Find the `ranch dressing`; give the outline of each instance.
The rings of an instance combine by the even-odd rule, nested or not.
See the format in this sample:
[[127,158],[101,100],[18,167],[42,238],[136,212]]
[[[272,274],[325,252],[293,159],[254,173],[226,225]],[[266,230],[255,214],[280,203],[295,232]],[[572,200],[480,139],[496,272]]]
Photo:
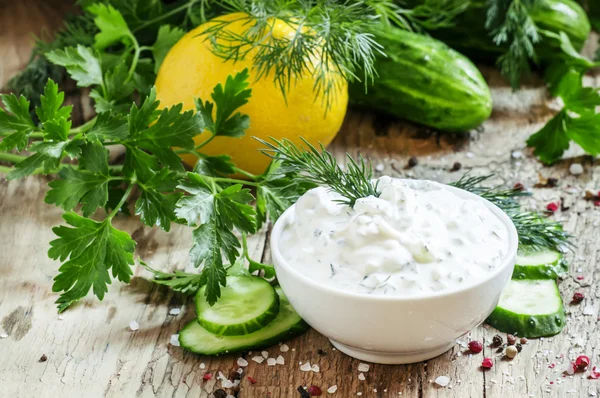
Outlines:
[[358,293],[408,297],[454,289],[484,278],[503,262],[508,252],[508,230],[498,217],[480,200],[462,198],[443,185],[435,182],[422,180],[403,180],[381,177],[378,181],[379,197],[368,197],[357,200],[353,208],[334,201],[341,196],[323,187],[315,188],[304,194],[295,205],[293,220],[284,230],[281,240],[281,252],[286,261],[303,274],[319,283]]

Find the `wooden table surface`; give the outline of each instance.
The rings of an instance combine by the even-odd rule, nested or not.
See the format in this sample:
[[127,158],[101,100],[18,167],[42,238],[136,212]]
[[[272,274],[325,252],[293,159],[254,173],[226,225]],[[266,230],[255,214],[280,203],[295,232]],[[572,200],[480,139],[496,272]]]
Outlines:
[[[532,189],[533,197],[524,201],[525,207],[541,208],[551,201],[561,201],[562,209],[555,215],[576,238],[577,249],[568,255],[570,274],[559,286],[567,304],[574,291],[582,291],[587,298],[580,305],[567,305],[568,317],[566,329],[556,337],[530,341],[514,360],[507,360],[486,346],[482,354],[469,355],[463,337],[452,350],[434,359],[419,364],[395,366],[371,364],[369,371],[359,378],[359,362],[336,351],[325,337],[312,330],[288,343],[290,350],[283,353],[278,345],[267,350],[270,357],[284,356],[285,365],[270,366],[249,360],[258,353],[241,354],[251,363],[244,370],[239,390],[226,390],[237,397],[299,397],[298,386],[318,385],[327,397],[583,397],[600,395],[600,380],[589,380],[584,373],[563,377],[564,365],[581,354],[589,355],[593,364],[600,364],[600,351],[597,334],[600,274],[596,267],[599,251],[600,208],[582,199],[586,190],[598,191],[600,184],[598,162],[573,150],[570,158],[552,167],[542,167],[524,146],[525,139],[551,116],[556,106],[537,79],[515,95],[492,68],[484,68],[485,77],[492,88],[495,105],[493,116],[477,131],[465,136],[440,135],[418,126],[358,111],[349,111],[342,130],[330,148],[341,160],[346,152],[368,156],[382,174],[448,181],[456,180],[463,172],[449,172],[456,161],[476,175],[496,173],[496,182],[511,185],[519,181]],[[59,264],[47,257],[48,242],[54,238],[51,228],[61,223],[61,210],[43,202],[48,180],[42,176],[7,182],[2,175],[0,191],[0,332],[9,336],[0,339],[0,397],[210,397],[221,385],[216,376],[221,371],[226,377],[239,368],[236,354],[217,358],[197,356],[169,344],[170,338],[195,314],[191,300],[148,281],[149,274],[138,266],[130,286],[115,282],[102,303],[90,296],[58,317],[51,286]],[[141,226],[137,217],[118,217],[117,226],[131,233],[138,244],[136,254],[156,268],[168,270],[189,268],[190,228],[176,225],[170,233]],[[269,262],[268,229],[250,239],[253,256]],[[92,116],[88,100],[75,93],[68,99],[74,105],[74,120],[79,122]],[[473,331],[469,339],[489,341],[496,332],[484,326]],[[559,185],[554,188],[532,188],[541,178],[556,177]],[[569,165],[575,161],[584,165],[585,173],[576,177],[569,174]],[[494,358],[495,366],[484,373],[479,366],[484,355]],[[300,363],[319,364],[320,372],[301,372]],[[433,381],[440,375],[452,379],[448,387],[437,387]],[[419,164],[410,170],[406,166],[409,157],[416,156]],[[130,331],[129,322],[138,321],[140,330]],[[324,391],[337,384],[337,393],[329,394]],[[169,315],[170,309],[181,309],[181,315]],[[207,372],[214,375],[209,381],[202,378]],[[589,77],[589,83],[598,84],[596,77]],[[257,380],[251,385],[247,375]]]

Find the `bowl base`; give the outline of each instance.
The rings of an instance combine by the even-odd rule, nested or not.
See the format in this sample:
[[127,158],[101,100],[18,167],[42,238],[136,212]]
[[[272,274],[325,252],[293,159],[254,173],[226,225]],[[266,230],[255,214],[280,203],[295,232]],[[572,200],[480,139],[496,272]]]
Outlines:
[[330,339],[330,342],[339,350],[345,354],[354,358],[374,363],[383,364],[409,364],[424,361],[441,355],[451,349],[455,345],[455,341],[446,345],[427,350],[408,352],[387,352],[367,350],[343,344]]

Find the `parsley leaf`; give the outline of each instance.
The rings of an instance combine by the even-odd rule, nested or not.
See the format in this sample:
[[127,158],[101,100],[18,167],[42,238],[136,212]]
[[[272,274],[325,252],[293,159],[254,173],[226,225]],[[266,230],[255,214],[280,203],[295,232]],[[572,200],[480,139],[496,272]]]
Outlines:
[[3,110],[0,106],[0,133],[12,133],[4,138],[0,144],[0,151],[8,151],[15,148],[20,151],[24,150],[28,143],[29,136],[35,128],[35,124],[31,118],[29,111],[30,102],[23,96],[18,97],[13,94],[4,94],[0,96],[6,110]]
[[569,147],[569,138],[566,134],[567,126],[567,116],[564,111],[556,115],[540,130],[527,139],[527,146],[535,148],[534,153],[543,163],[550,164],[556,162]]
[[201,154],[194,167],[194,172],[200,174],[211,176],[229,175],[236,172],[235,165],[231,160],[231,156],[226,155],[208,156]]
[[53,287],[54,292],[63,292],[56,302],[59,306],[59,312],[64,311],[68,306],[85,296],[91,288],[96,296],[102,300],[107,290],[107,285],[111,283],[109,273],[112,269],[112,276],[124,282],[129,282],[132,272],[131,267],[134,263],[133,258],[135,243],[127,233],[116,229],[112,226],[109,218],[100,223],[80,216],[69,211],[62,216],[71,227],[61,226],[52,229],[59,238],[50,242],[49,257],[53,259],[67,260],[60,268]]
[[77,83],[78,87],[88,87],[94,85],[103,85],[102,69],[99,60],[91,49],[80,44],[76,47],[67,47],[63,49],[59,49],[46,53],[46,57],[53,63],[65,67],[68,73]]
[[86,8],[88,11],[95,16],[94,21],[100,32],[95,35],[95,47],[100,50],[102,50],[109,46],[123,40],[127,45],[133,35],[120,12],[110,5],[99,3],[95,3]]
[[[222,259],[221,250],[226,251],[230,254],[231,252],[236,251],[235,243],[239,249],[239,243],[236,238],[230,239],[230,233],[219,226],[217,219],[212,218],[209,222],[200,225],[193,233],[193,246],[190,252],[191,259],[196,267],[202,266],[202,281],[206,281],[206,296],[207,300],[210,305],[214,304],[220,296],[220,285],[225,286],[226,282],[226,271]],[[233,244],[233,248],[229,245]]]
[[215,196],[215,206],[223,226],[229,229],[236,228],[241,232],[252,233],[256,232],[256,223],[255,219],[256,213],[254,207],[248,204],[254,199],[250,193],[249,189],[243,188],[241,184],[237,184],[228,187],[220,192]]
[[152,226],[156,225],[166,231],[170,231],[170,222],[176,219],[175,212],[175,206],[181,195],[178,193],[166,194],[163,192],[173,192],[177,184],[177,173],[169,171],[169,169],[163,168],[146,182],[140,185],[142,192],[135,205],[135,214],[140,216],[141,221],[148,226]]
[[58,85],[53,80],[49,79],[44,90],[44,95],[40,95],[40,106],[36,108],[36,113],[39,119],[42,123],[58,119],[69,119],[72,111],[72,106],[62,106],[64,99],[64,92],[58,92]]
[[159,28],[156,41],[152,47],[152,53],[155,61],[154,72],[157,73],[162,63],[168,52],[179,40],[179,39],[185,35],[185,31],[178,27],[174,27],[170,25],[163,25]]
[[177,188],[181,189],[190,194],[181,198],[176,205],[177,208],[175,212],[178,218],[187,221],[187,225],[192,226],[198,223],[206,223],[214,215],[214,195],[210,188],[202,176],[196,173],[187,173],[187,180],[184,180]]
[[89,140],[105,141],[103,140],[116,141],[124,140],[128,135],[128,127],[127,120],[119,114],[106,113],[102,113],[97,116],[95,123],[85,137]]
[[[247,68],[233,76],[228,76],[224,88],[220,83],[215,87],[211,96],[214,102],[196,100],[196,107],[206,129],[217,136],[241,137],[249,127],[250,123],[249,117],[238,112],[234,113],[238,108],[247,103],[251,93],[249,86],[249,73]],[[213,105],[217,103],[216,118],[213,118]]]

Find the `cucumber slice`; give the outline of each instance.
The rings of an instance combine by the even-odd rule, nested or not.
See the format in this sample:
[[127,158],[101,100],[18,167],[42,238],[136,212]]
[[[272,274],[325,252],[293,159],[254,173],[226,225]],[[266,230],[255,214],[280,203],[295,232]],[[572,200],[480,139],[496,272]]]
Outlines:
[[189,322],[180,332],[179,339],[181,346],[194,353],[205,355],[216,355],[242,351],[259,349],[267,347],[296,336],[307,330],[308,326],[295,311],[283,293],[280,288],[276,288],[280,301],[279,313],[275,319],[262,329],[246,335],[240,336],[219,336],[211,333],[202,327],[198,322],[194,321]]
[[221,297],[213,306],[209,305],[205,297],[206,285],[198,291],[195,298],[197,317],[198,323],[208,331],[217,335],[233,336],[249,334],[264,327],[276,317],[279,310],[279,297],[270,283],[260,277],[246,276],[228,276],[226,286],[221,289]]
[[516,279],[557,279],[559,276],[568,272],[568,265],[560,252],[548,250],[536,250],[529,248],[519,249],[512,278]]
[[514,334],[523,337],[531,338],[554,335],[560,332],[565,325],[566,314],[556,281],[547,279],[545,280],[511,280],[502,293],[499,304],[485,322],[502,332]]

